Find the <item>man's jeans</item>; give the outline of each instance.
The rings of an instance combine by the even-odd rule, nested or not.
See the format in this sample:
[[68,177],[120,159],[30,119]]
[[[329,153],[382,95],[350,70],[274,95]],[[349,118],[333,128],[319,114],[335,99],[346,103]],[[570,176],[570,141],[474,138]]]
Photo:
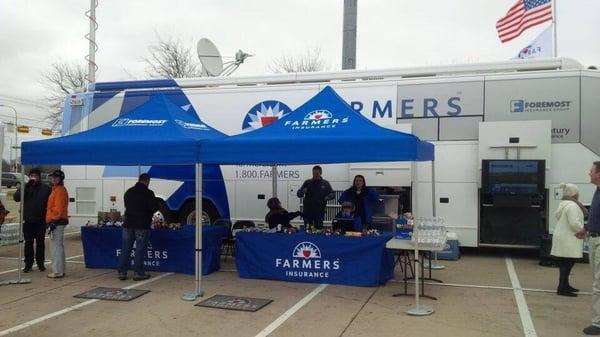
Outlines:
[[144,259],[149,238],[150,230],[140,230],[124,228],[122,230],[122,245],[121,254],[119,258],[119,265],[118,270],[119,274],[127,274],[128,269],[130,268],[131,254],[135,241],[134,271],[136,275],[144,275]]

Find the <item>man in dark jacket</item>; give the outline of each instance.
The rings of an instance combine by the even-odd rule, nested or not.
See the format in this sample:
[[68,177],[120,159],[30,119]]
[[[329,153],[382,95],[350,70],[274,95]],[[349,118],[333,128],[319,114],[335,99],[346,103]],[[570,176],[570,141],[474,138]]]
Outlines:
[[[40,271],[46,271],[44,264],[45,258],[45,238],[46,226],[45,219],[48,200],[51,190],[49,186],[41,182],[41,173],[39,169],[34,168],[29,171],[29,180],[25,185],[25,195],[23,217],[24,221],[23,226],[25,266],[23,270],[26,273],[31,271],[33,264],[35,254],[35,260]],[[14,201],[21,202],[21,190],[19,187],[13,197]],[[36,244],[34,253],[34,240]]]
[[125,210],[125,219],[122,234],[122,248],[120,252],[118,272],[120,280],[127,280],[127,272],[130,266],[131,253],[135,241],[134,266],[134,275],[133,280],[138,281],[150,278],[150,275],[146,274],[144,270],[144,258],[146,251],[153,214],[158,210],[158,203],[153,191],[148,188],[150,181],[150,176],[147,174],[141,174],[138,181],[134,186],[127,190],[124,196]]
[[335,194],[329,182],[321,177],[322,173],[322,168],[319,166],[314,166],[312,170],[312,178],[305,181],[296,194],[299,198],[303,198],[303,214],[305,226],[313,225],[318,229],[322,229],[327,200],[331,200],[334,199]]

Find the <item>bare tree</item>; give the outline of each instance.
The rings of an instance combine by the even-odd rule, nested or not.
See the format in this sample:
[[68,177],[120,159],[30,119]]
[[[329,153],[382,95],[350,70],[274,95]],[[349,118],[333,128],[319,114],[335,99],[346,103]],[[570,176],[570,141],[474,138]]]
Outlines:
[[327,70],[328,66],[323,58],[321,50],[318,46],[312,49],[308,49],[302,54],[285,54],[278,58],[273,60],[269,66],[269,70],[275,73],[307,72],[313,72]]
[[86,69],[82,64],[63,62],[58,62],[51,65],[51,69],[47,72],[42,74],[41,82],[46,88],[48,93],[46,99],[50,106],[49,113],[47,117],[51,122],[54,128],[59,128],[62,123],[62,116],[65,97],[68,95],[85,90],[87,84],[86,75]]
[[171,38],[163,38],[157,34],[157,41],[148,47],[149,51],[149,56],[143,59],[147,66],[146,74],[155,78],[176,78],[197,77],[201,76],[201,67],[196,60],[195,54],[191,49],[186,47],[178,40]]

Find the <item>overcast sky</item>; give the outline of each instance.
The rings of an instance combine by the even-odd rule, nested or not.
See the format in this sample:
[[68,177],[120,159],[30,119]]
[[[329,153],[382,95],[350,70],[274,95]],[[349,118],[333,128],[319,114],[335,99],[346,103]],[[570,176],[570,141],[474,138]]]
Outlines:
[[[233,55],[238,48],[256,55],[241,66],[235,75],[255,75],[268,73],[268,65],[275,58],[283,54],[301,53],[319,46],[331,70],[339,69],[341,62],[343,0],[179,0],[175,1],[157,0],[100,1],[96,13],[99,26],[96,37],[99,48],[95,58],[99,67],[97,81],[129,79],[130,73],[143,80],[145,65],[142,61],[157,33],[165,37],[174,37],[193,48],[198,38],[207,37],[213,40],[223,55]],[[539,34],[548,24],[533,28],[509,43],[501,44],[496,34],[495,23],[513,4],[515,0],[444,0],[422,1],[394,0],[358,0],[357,69],[368,69],[505,60],[511,58]],[[84,15],[90,1],[78,0],[0,0],[0,94],[35,100],[44,98],[44,91],[39,82],[40,73],[48,70],[51,63],[59,61],[82,62],[89,48],[84,37],[90,25]],[[586,66],[593,64],[600,65],[600,0],[557,0],[558,18],[558,55],[574,58]]]

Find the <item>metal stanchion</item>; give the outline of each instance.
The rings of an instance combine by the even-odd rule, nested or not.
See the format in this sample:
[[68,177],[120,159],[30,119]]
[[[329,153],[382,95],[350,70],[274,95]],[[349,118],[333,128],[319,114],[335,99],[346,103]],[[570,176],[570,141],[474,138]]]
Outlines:
[[406,311],[407,314],[413,316],[426,316],[431,315],[434,311],[432,307],[425,305],[420,303],[419,275],[419,271],[417,268],[417,263],[422,263],[419,258],[419,233],[420,221],[415,221],[413,228],[414,247],[415,261],[415,307]]
[[[431,164],[432,186],[432,208],[434,219],[437,215],[436,203],[435,188],[435,161],[432,161]],[[428,261],[427,265],[425,265],[426,267],[431,269],[432,270],[441,270],[445,268],[445,266],[441,265],[438,264],[438,251],[434,252],[434,260],[429,267],[430,262]]]
[[22,175],[20,195],[21,197],[20,207],[19,224],[18,228],[19,232],[19,255],[17,269],[18,275],[16,280],[12,280],[0,281],[0,286],[4,285],[19,284],[26,284],[31,283],[31,279],[27,278],[22,278],[22,271],[23,249],[23,216],[25,197],[25,180],[24,167],[25,166],[21,165],[21,173]]

